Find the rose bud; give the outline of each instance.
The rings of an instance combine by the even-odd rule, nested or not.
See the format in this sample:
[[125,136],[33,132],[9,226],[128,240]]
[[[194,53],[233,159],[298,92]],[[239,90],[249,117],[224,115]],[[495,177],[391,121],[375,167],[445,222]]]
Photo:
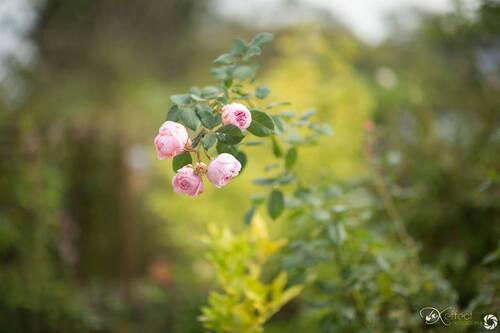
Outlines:
[[171,158],[183,152],[185,147],[189,140],[187,131],[184,126],[178,123],[171,121],[167,121],[159,128],[159,133],[156,137],[154,141],[156,148],[158,159],[162,160],[167,158]]
[[190,196],[196,196],[204,192],[204,185],[201,176],[195,173],[195,171],[191,165],[187,165],[179,169],[176,174],[172,180],[172,184],[174,191],[178,194],[186,194]]
[[225,124],[231,124],[236,126],[241,129],[245,129],[249,127],[252,121],[251,114],[247,107],[241,104],[236,103],[232,103],[222,107],[222,122]]
[[209,180],[215,187],[219,188],[226,185],[232,178],[238,175],[241,168],[241,164],[236,158],[231,155],[227,153],[222,153],[210,162],[208,167],[207,176]]

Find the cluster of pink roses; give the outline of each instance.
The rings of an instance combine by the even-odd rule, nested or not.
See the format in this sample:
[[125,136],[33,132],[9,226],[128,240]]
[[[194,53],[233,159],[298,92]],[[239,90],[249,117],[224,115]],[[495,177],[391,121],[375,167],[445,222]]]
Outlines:
[[[181,194],[186,194],[190,196],[196,196],[204,192],[204,185],[201,176],[205,173],[211,183],[218,188],[225,186],[230,180],[238,175],[241,169],[241,164],[233,155],[226,153],[222,153],[210,161],[208,167],[202,162],[197,163],[194,167],[190,164],[179,169],[172,180],[172,185],[176,193]],[[186,128],[181,124],[171,121],[167,121],[159,128],[159,133],[154,140],[158,158],[161,160],[171,158],[184,152],[191,149],[191,143]],[[224,106],[221,110],[223,124],[231,124],[236,126],[241,129],[245,129],[249,127],[251,122],[251,113],[243,104],[233,103]]]

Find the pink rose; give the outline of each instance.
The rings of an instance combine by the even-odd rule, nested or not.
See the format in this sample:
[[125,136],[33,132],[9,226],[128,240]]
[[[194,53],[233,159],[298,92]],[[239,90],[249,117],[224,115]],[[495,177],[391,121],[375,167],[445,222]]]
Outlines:
[[231,155],[226,153],[222,153],[210,162],[208,167],[207,176],[210,181],[215,187],[219,188],[226,185],[232,178],[238,175],[241,168],[241,164],[236,158]]
[[158,158],[161,160],[168,158],[171,158],[183,152],[185,147],[189,140],[187,131],[184,126],[178,123],[171,121],[167,121],[159,128],[159,133],[156,137],[154,141],[156,148]]
[[222,122],[225,124],[231,124],[236,126],[241,129],[245,129],[249,127],[251,123],[252,119],[251,118],[251,114],[247,107],[241,104],[233,103],[223,106],[222,111]]
[[172,180],[172,184],[174,191],[178,194],[186,194],[190,196],[196,196],[204,192],[204,187],[203,182],[201,176],[196,174],[192,166],[188,165],[178,170],[176,174]]

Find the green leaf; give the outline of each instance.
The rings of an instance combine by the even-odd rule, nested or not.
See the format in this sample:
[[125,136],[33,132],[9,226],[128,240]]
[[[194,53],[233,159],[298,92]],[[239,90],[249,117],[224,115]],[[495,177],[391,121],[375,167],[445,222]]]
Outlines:
[[246,61],[253,57],[254,56],[259,55],[261,54],[261,50],[260,47],[256,46],[252,46],[248,48],[246,54],[244,55],[243,60]]
[[201,95],[201,91],[199,87],[195,86],[194,86],[189,89],[189,93],[195,95],[199,96]]
[[247,163],[247,157],[245,153],[240,151],[235,155],[235,158],[241,163],[241,167],[240,174],[245,167]]
[[282,185],[284,185],[288,184],[294,180],[295,180],[295,176],[294,175],[289,173],[286,173],[277,178],[277,182]]
[[255,194],[251,195],[250,199],[252,203],[252,205],[257,206],[258,206],[263,203],[264,203],[266,198],[263,195],[259,194]]
[[250,94],[242,89],[240,88],[242,87],[236,87],[236,86],[232,88],[232,92],[236,93],[241,99],[247,99],[251,97],[251,94]]
[[260,99],[264,99],[268,96],[271,91],[267,86],[260,86],[256,88],[255,96]]
[[213,133],[208,133],[203,137],[201,141],[203,145],[203,147],[207,150],[215,144],[217,140],[216,135]]
[[243,66],[239,66],[235,69],[234,74],[234,76],[241,80],[244,80],[254,75],[255,71],[255,67],[244,65]]
[[324,135],[329,136],[333,135],[333,131],[331,127],[328,124],[324,123],[311,123],[310,125],[309,123],[309,128],[316,132],[316,133]]
[[389,272],[391,268],[390,264],[389,263],[382,255],[378,254],[375,257],[375,259],[379,267],[385,272]]
[[175,105],[172,105],[167,114],[166,120],[171,121],[177,122],[180,118],[180,114],[181,112],[179,108]]
[[201,123],[199,118],[194,108],[190,107],[186,107],[188,108],[183,108],[180,117],[185,126],[193,130],[195,130],[199,127]]
[[213,63],[220,65],[227,65],[232,64],[235,60],[234,56],[228,53],[226,53],[221,55],[213,61],[215,62]]
[[235,156],[238,154],[238,150],[235,146],[222,143],[219,141],[216,146],[217,153],[221,154],[224,153],[228,153],[234,156]]
[[253,184],[262,186],[266,186],[274,184],[276,182],[276,178],[255,178],[257,179],[253,179],[252,182]]
[[253,110],[251,112],[252,120],[251,125],[246,129],[251,133],[256,136],[261,137],[269,136],[274,134],[274,123],[270,116],[261,111]]
[[275,138],[276,137],[272,137],[271,139],[272,145],[272,150],[274,155],[278,158],[282,157],[282,152],[281,148],[279,144]]
[[279,217],[282,213],[284,209],[284,198],[283,193],[279,190],[273,190],[270,195],[268,201],[268,205],[267,207],[269,215],[273,220]]
[[264,171],[267,173],[268,172],[281,166],[280,165],[279,163],[273,163],[265,165]]
[[219,141],[226,144],[230,144],[230,145],[239,143],[244,137],[244,135],[241,130],[237,127],[233,125],[229,124],[224,126],[217,130],[216,134]]
[[251,206],[249,210],[245,213],[244,218],[244,220],[245,224],[249,225],[251,222],[256,211],[256,206]]
[[341,225],[337,223],[333,223],[335,224],[329,224],[326,229],[327,233],[327,235],[332,244],[336,245],[340,245],[345,241],[346,237],[346,233],[345,228]]
[[329,211],[322,209],[315,209],[312,213],[312,217],[315,221],[320,222],[328,222],[331,220],[331,216]]
[[272,299],[277,299],[282,294],[283,290],[286,285],[288,279],[287,275],[288,274],[283,271],[281,271],[274,279],[271,284],[271,289]]
[[218,80],[223,80],[228,76],[227,73],[227,68],[225,67],[217,67],[211,69],[211,74]]
[[292,111],[284,111],[280,113],[279,116],[285,119],[290,119],[294,117],[295,115],[296,114]]
[[217,87],[211,86],[206,86],[201,89],[201,95],[203,98],[210,99],[217,97],[219,95],[220,91]]
[[[279,299],[276,300],[271,303],[271,306],[274,306],[274,308],[278,308],[289,302],[290,300],[294,298],[300,294],[303,288],[302,286],[298,285],[289,288],[282,293]],[[273,304],[276,303],[278,304]]]
[[190,94],[190,98],[195,101],[198,102],[202,102],[207,100],[195,94]]
[[498,248],[498,249],[488,254],[484,257],[482,261],[483,265],[487,265],[499,259],[500,257],[500,248]]
[[203,137],[203,131],[201,132],[193,139],[192,140],[192,148],[196,148],[200,142]]
[[172,164],[174,172],[176,172],[181,168],[184,166],[192,163],[192,159],[190,153],[188,152],[184,152],[184,153],[177,155],[173,158],[173,162]]
[[299,121],[306,121],[313,116],[316,112],[316,110],[315,109],[311,109],[301,114],[299,118]]
[[241,39],[236,39],[233,43],[231,50],[231,54],[235,56],[240,56],[244,55],[247,49],[247,46],[245,41]]
[[178,94],[176,95],[172,95],[170,98],[171,102],[179,106],[187,105],[191,102],[190,95],[186,94]]
[[275,127],[278,132],[278,133],[282,133],[284,130],[284,125],[285,127],[283,120],[281,116],[277,115],[273,115],[271,116],[275,124]]
[[265,142],[259,141],[246,141],[248,142],[244,143],[245,145],[250,146],[258,146],[263,144]]
[[215,124],[215,126],[217,126],[221,124],[222,122],[222,117],[220,113],[217,113],[214,118]]
[[221,104],[223,105],[228,103],[228,98],[229,100],[227,93],[222,94],[221,96],[217,97],[217,101]]
[[225,84],[223,85],[227,88],[230,88],[231,87],[233,83],[233,78],[231,77],[229,77],[225,79],[223,83]]
[[203,125],[207,128],[211,129],[215,127],[216,125],[216,120],[211,108],[206,104],[200,104],[196,106],[196,112],[199,117],[200,118]]
[[272,33],[264,32],[262,32],[255,36],[250,43],[250,45],[254,46],[252,45],[259,46],[259,48],[262,44],[271,42],[273,39],[274,38]]
[[288,150],[286,155],[285,158],[285,166],[287,170],[289,170],[293,167],[297,160],[297,155],[298,155],[296,147],[293,147]]

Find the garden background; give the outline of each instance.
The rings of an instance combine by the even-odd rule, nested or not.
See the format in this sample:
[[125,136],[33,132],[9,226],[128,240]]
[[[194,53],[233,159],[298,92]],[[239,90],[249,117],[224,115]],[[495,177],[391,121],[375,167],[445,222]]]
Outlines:
[[[361,218],[367,226],[332,238],[336,247],[347,243],[345,263],[357,277],[371,277],[375,266],[386,275],[373,275],[374,287],[358,280],[360,294],[374,293],[369,300],[355,294],[345,295],[329,283],[343,278],[329,260],[314,272],[320,281],[285,306],[269,323],[267,332],[313,332],[390,331],[373,323],[402,319],[407,331],[421,331],[424,327],[418,312],[422,306],[453,306],[464,311],[499,313],[500,189],[498,184],[500,161],[500,5],[497,1],[454,2],[447,11],[433,12],[407,7],[386,17],[387,34],[375,41],[361,38],[333,14],[309,2],[287,1],[247,8],[222,2],[185,0],[11,1],[0,3],[0,119],[0,326],[2,332],[204,332],[198,318],[214,285],[214,271],[204,255],[208,247],[203,241],[210,223],[241,233],[250,232],[242,217],[251,206],[250,197],[262,189],[251,180],[262,175],[273,154],[265,147],[249,147],[245,172],[220,191],[209,187],[204,195],[194,198],[177,196],[170,187],[171,165],[157,161],[152,141],[170,105],[169,96],[210,82],[212,60],[229,48],[234,38],[249,39],[261,30],[272,31],[276,39],[262,53],[258,80],[272,89],[272,100],[292,102],[280,110],[317,110],[315,117],[331,126],[333,133],[301,151],[295,168],[303,183],[349,191],[349,201],[361,204],[369,200],[371,208]],[[314,265],[301,257],[321,257],[325,249],[310,240],[293,242],[306,223],[324,223],[321,208],[311,213],[309,220],[292,225],[293,216],[285,215],[273,222],[260,206],[256,217],[265,221],[272,236],[290,239],[289,246],[275,256],[274,263],[290,273],[291,281],[304,282],[297,270]],[[374,267],[354,256],[365,246],[377,253]],[[416,261],[416,265],[399,266],[406,257]],[[398,225],[404,225],[404,239],[398,238]],[[301,258],[293,251],[300,246]]]

